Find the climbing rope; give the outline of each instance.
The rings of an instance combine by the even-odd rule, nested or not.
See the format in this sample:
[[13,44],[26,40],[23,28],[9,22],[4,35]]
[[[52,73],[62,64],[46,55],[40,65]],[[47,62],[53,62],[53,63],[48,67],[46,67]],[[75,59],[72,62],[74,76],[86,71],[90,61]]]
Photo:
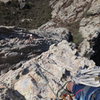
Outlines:
[[[41,69],[41,66],[38,64],[36,64],[36,69],[44,80],[45,80],[46,83],[55,96],[56,98],[56,100],[68,100],[63,98],[66,98],[67,95],[71,97],[72,97],[72,94],[67,90],[66,85],[68,82],[65,82],[63,86],[61,86],[61,88],[56,92],[58,93],[56,93],[49,83],[50,83],[48,79],[43,73]],[[43,68],[42,69],[52,75],[51,73]],[[60,82],[59,84],[61,85]]]
[[[41,76],[45,81],[48,86],[51,90],[55,96],[57,98],[58,98],[56,93],[54,91],[52,87],[51,87],[47,78],[43,73],[41,69],[39,64],[35,64],[37,65],[37,70]],[[58,100],[60,99],[56,99]]]

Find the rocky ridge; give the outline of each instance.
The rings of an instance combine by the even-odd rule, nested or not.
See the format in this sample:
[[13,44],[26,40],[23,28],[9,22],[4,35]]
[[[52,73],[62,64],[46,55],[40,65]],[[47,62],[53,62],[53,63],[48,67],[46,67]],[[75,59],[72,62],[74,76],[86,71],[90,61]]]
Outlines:
[[[19,28],[14,28],[0,27],[0,82],[0,100],[48,100],[57,99],[57,95],[59,90],[64,84],[74,76],[78,73],[77,72],[81,67],[86,68],[94,67],[96,62],[96,66],[100,64],[99,61],[100,55],[99,51],[100,45],[99,46],[100,41],[99,36],[100,38],[100,5],[99,0],[64,0],[50,0],[50,5],[52,8],[52,19],[37,29],[30,29],[29,31],[25,29]],[[82,36],[83,40],[77,40],[81,37]],[[75,37],[77,41],[79,41],[75,42]]]
[[[77,73],[77,71],[80,67],[81,65],[82,67],[89,66],[94,67],[95,65],[96,64],[92,61],[89,61],[89,60],[85,58],[81,58],[80,56],[76,56],[77,50],[72,50],[70,45],[71,44],[66,41],[62,41],[62,42],[56,45],[52,45],[47,52],[43,53],[39,56],[28,61],[24,63],[23,64],[19,69],[15,70],[16,71],[11,70],[7,73],[0,76],[0,81],[6,83],[9,88],[13,88],[12,87],[26,98],[26,100],[32,100],[41,99],[45,100],[52,99],[50,98],[56,99],[56,96],[53,94],[56,93],[56,95],[58,91],[68,79],[69,78]],[[51,86],[54,92],[54,93],[52,92],[50,86],[49,88],[48,84]],[[44,80],[48,80],[47,82]],[[42,76],[43,75],[45,76]]]
[[1,74],[8,71],[8,70],[13,69],[19,68],[22,64],[24,62],[42,53],[43,52],[47,51],[48,50],[50,45],[55,43],[56,44],[61,41],[64,40],[72,41],[71,40],[71,36],[70,32],[66,29],[62,28],[58,28],[54,31],[52,30],[48,31],[44,31],[34,30],[31,32],[26,31],[25,29],[9,28],[1,27],[0,30],[0,46],[1,44],[0,49],[1,47],[0,52],[0,72]]
[[[81,1],[76,0],[72,1],[74,0],[51,0],[50,3],[51,6],[53,10],[52,13],[52,22],[55,27],[61,27],[59,26],[66,27],[73,35],[73,41],[79,45],[81,45],[78,48],[80,52],[80,55],[83,56],[90,58],[88,59],[93,59],[96,63],[96,65],[100,65],[99,62],[99,54],[97,49],[94,48],[96,47],[95,45],[96,43],[99,45],[99,41],[100,27],[100,1],[98,0],[79,0]],[[97,43],[96,38],[98,41],[98,43]],[[50,27],[52,27],[51,25]],[[98,45],[98,49],[99,47]],[[49,23],[48,24],[49,26]],[[95,58],[97,59],[94,59]]]

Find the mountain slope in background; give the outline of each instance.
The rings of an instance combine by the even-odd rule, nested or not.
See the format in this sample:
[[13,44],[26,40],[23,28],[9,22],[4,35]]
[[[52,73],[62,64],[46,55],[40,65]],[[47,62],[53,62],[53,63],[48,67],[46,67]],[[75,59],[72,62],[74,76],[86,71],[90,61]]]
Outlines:
[[27,28],[36,28],[47,22],[51,17],[51,7],[49,5],[49,1],[47,0],[42,0],[44,1],[38,0],[29,0],[25,1],[25,4],[22,9],[20,6],[20,2],[18,2],[22,0],[17,1],[19,0],[8,0],[8,2],[4,3],[2,0],[0,3],[0,25],[13,26]]

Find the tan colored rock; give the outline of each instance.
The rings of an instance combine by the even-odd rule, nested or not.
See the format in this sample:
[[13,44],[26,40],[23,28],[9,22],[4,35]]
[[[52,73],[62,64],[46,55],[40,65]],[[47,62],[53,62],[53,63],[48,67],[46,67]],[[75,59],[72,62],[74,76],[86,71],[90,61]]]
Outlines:
[[80,23],[80,26],[79,31],[82,35],[84,38],[91,39],[95,36],[96,36],[96,33],[97,35],[99,31],[100,33],[100,16],[95,17],[93,18],[94,17],[84,18],[83,18]]
[[100,17],[97,13],[97,15],[93,15],[92,17],[91,13],[88,17],[82,19],[80,23],[79,33],[82,34],[82,35],[84,39],[84,40],[80,45],[81,55],[83,55],[84,57],[84,55],[90,58],[93,53],[94,53],[93,46],[94,45],[96,44],[94,43],[92,43],[92,41],[94,38],[98,38],[98,36],[100,32]]
[[88,9],[89,9],[91,4],[93,0],[73,0],[75,1],[71,0],[61,0],[55,1],[57,0],[51,0],[50,3],[50,4],[53,9],[52,14],[52,18],[56,19],[57,21],[57,19],[63,22],[63,23],[67,23],[68,24],[69,23],[70,24],[77,21],[81,20],[83,17],[83,16]]
[[87,13],[89,16],[89,14],[92,15],[100,15],[100,0],[93,0],[91,4],[91,6]]
[[35,97],[38,93],[36,92],[38,92],[37,88],[38,89],[33,83],[31,80],[33,80],[29,77],[28,76],[21,78],[15,85],[15,90],[18,90],[21,94],[25,96],[26,100],[34,100],[34,95]]
[[[72,76],[76,75],[77,72],[80,67],[84,67],[86,65],[90,67],[94,67],[95,65],[95,63],[91,60],[90,62],[89,60],[85,58],[80,56],[76,56],[77,51],[76,49],[72,50],[70,45],[72,44],[65,41],[63,41],[59,43],[60,44],[50,46],[50,49],[46,52],[37,57],[26,62],[22,65],[22,67],[14,71],[10,71],[7,73],[1,76],[0,77],[0,81],[4,81],[2,82],[7,83],[12,87],[13,86],[15,90],[16,90],[26,98],[26,100],[34,100],[36,99],[43,100],[41,99],[46,100],[53,98],[54,99],[56,98],[55,93],[56,95],[58,91],[66,81],[67,79],[68,81],[68,72],[65,74],[65,73],[66,69],[68,71],[70,72],[70,76]],[[63,77],[63,73],[67,76],[64,78]]]
[[[23,66],[27,66],[32,65],[34,69],[35,68],[39,67],[36,65],[39,65],[42,70],[49,81],[49,84],[53,89],[56,94],[57,92],[60,88],[60,87],[61,86],[54,82],[57,82],[62,85],[63,85],[63,82],[61,81],[62,75],[63,75],[65,70],[69,70],[70,71],[72,76],[74,76],[79,68],[80,67],[86,65],[90,67],[96,66],[95,65],[93,61],[89,61],[89,60],[85,58],[77,57],[75,56],[76,50],[74,51],[72,51],[69,45],[66,41],[62,41],[62,42],[57,45],[58,46],[52,45],[49,50],[50,51],[48,51],[44,53],[40,56],[35,59],[36,62],[33,65],[34,60],[31,60],[23,65]],[[45,92],[47,93],[45,98],[49,98],[53,97],[49,94],[51,94],[51,88],[47,89],[47,86],[44,86],[44,88],[41,88],[45,90],[44,95],[43,93],[39,94],[44,97]],[[44,78],[42,81],[44,81],[43,83],[40,84],[44,84],[45,81]],[[20,91],[20,89],[16,89],[19,91]],[[40,80],[38,82],[37,80],[38,85]],[[17,86],[19,86],[18,83]],[[20,81],[22,81],[21,79]],[[29,95],[28,93],[27,95]],[[55,98],[54,96],[53,98]]]
[[62,27],[56,27],[56,23],[52,21],[50,21],[40,27],[36,30],[37,29],[30,30],[30,32],[35,33],[40,36],[43,37],[47,38],[45,39],[48,40],[52,43],[57,43],[62,41],[63,40],[67,40],[69,42],[73,41],[72,40],[72,36],[71,32],[68,32],[70,31],[66,28]]
[[19,91],[21,94],[25,96],[26,100],[35,100],[36,99],[38,95],[45,96],[42,98],[55,98],[54,94],[52,92],[48,86],[48,85],[45,84],[45,81],[36,74],[34,73],[33,75],[33,72],[29,73],[28,75],[24,76],[16,83],[15,84],[14,88],[15,87],[14,89]]
[[[93,49],[91,49],[91,45],[89,41],[98,36],[98,32],[100,32],[100,1],[98,0],[50,0],[50,5],[53,9],[52,14],[52,19],[48,22],[40,27],[36,30],[31,30],[29,31],[33,33],[27,35],[28,37],[26,38],[30,38],[29,40],[25,38],[23,41],[17,42],[20,40],[18,39],[11,39],[10,41],[12,46],[13,43],[18,44],[20,45],[14,46],[14,50],[20,50],[26,53],[27,51],[32,49],[25,50],[27,49],[21,44],[25,43],[25,45],[30,44],[33,42],[37,43],[36,40],[37,38],[39,41],[38,37],[44,37],[43,39],[49,40],[48,44],[56,43],[51,46],[50,46],[49,50],[43,53],[37,57],[36,58],[32,58],[31,56],[34,52],[27,54],[29,58],[31,57],[31,59],[22,63],[22,65],[20,68],[11,70],[4,74],[3,71],[1,76],[0,77],[0,81],[1,81],[7,85],[11,90],[12,88],[20,94],[20,96],[27,100],[41,100],[56,99],[55,93],[56,95],[58,91],[62,86],[63,86],[66,81],[68,81],[70,76],[75,76],[77,72],[80,67],[89,66],[89,68],[95,66],[95,63],[87,58],[83,57],[86,53],[90,55],[91,52],[93,52]],[[72,47],[72,43],[67,42],[70,36],[69,31],[67,28],[68,25],[74,25],[72,24],[76,22],[80,23],[79,24],[79,33],[84,37],[84,41],[81,43],[80,48],[80,54],[79,56],[78,50]],[[8,56],[12,57],[12,55],[15,55],[15,51],[13,54],[13,52],[5,54],[5,53],[0,51],[0,56]],[[4,88],[4,86],[0,84],[0,88]],[[3,45],[3,41],[1,40],[0,44]],[[20,35],[22,32],[22,30],[19,30]],[[40,47],[42,46],[46,46],[44,45],[40,45]],[[20,100],[17,97],[16,100]],[[20,49],[15,49],[18,47]],[[72,26],[73,30],[75,29]],[[35,33],[37,34],[35,36],[34,33]],[[41,43],[41,40],[38,42]],[[22,5],[23,9],[24,5]],[[52,38],[52,42],[50,42],[51,40]],[[11,98],[14,98],[15,94],[14,96]],[[10,94],[13,94],[13,90],[12,93]],[[23,37],[25,37],[24,34]],[[65,77],[62,76],[65,75]],[[37,49],[36,52],[38,51]],[[1,65],[4,66],[6,65]],[[33,38],[32,37],[33,34]]]
[[80,52],[81,56],[87,55],[85,54],[89,52],[91,48],[90,49],[90,44],[86,39],[81,43],[79,49],[80,47],[80,50],[81,54]]

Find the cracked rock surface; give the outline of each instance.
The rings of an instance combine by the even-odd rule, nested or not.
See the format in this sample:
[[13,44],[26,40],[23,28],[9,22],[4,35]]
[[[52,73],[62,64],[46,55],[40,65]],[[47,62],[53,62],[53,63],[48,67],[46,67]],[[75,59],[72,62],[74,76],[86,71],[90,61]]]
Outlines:
[[[36,29],[28,29],[30,30],[20,28],[12,27],[1,27],[0,25],[0,100],[48,100],[57,99],[58,92],[64,84],[77,74],[77,71],[82,68],[90,68],[95,66],[96,65],[100,65],[99,58],[100,60],[100,52],[99,54],[100,48],[100,0],[50,0],[50,5],[52,8],[52,18],[46,23],[42,25]],[[78,45],[75,41],[79,41],[80,37],[83,40],[81,40]]]
[[[50,46],[49,50],[47,52],[43,53],[39,56],[35,58],[30,59],[30,60],[25,62],[19,69],[15,70],[16,71],[11,70],[5,74],[3,74],[0,76],[0,80],[8,85],[9,83],[9,88],[12,88],[13,85],[14,90],[18,91],[18,92],[24,96],[26,100],[32,100],[41,99],[45,100],[52,99],[50,98],[56,99],[55,93],[57,94],[58,91],[66,81],[67,80],[72,76],[74,76],[77,72],[78,69],[82,66],[89,66],[94,67],[95,65],[95,64],[92,60],[90,61],[83,57],[82,59],[80,56],[76,56],[77,49],[73,50],[72,50],[70,45],[72,45],[65,40],[59,43],[60,44]],[[51,90],[50,86],[52,87],[53,91]],[[53,92],[54,90],[54,94]]]

